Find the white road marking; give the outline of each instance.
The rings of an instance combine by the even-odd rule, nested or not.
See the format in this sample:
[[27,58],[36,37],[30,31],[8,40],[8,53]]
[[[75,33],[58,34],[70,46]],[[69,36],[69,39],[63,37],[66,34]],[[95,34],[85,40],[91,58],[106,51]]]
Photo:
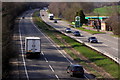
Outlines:
[[[47,37],[46,36],[46,35],[41,32],[37,26],[33,23],[32,18],[31,20],[32,24],[43,34],[54,47],[62,54],[64,58],[66,58],[69,63],[72,64],[73,64],[62,52],[58,49],[56,45],[54,45],[52,41]],[[51,65],[49,65],[50,69],[54,72],[55,72]],[[55,75],[58,80],[60,80],[58,76],[56,75]],[[88,77],[84,75],[85,78],[89,80],[89,78],[86,78]],[[43,53],[42,53],[43,55],[45,54]],[[47,60],[46,58],[45,60]]]
[[58,76],[59,75],[55,75],[58,80],[60,80]]
[[90,80],[85,74],[84,77],[88,80]]
[[[118,47],[117,49],[113,47],[110,47],[111,48],[117,51],[118,51]],[[104,45],[108,47],[109,47],[108,45],[104,44],[102,45]]]
[[[103,38],[99,36],[99,38],[100,38],[109,42],[117,45],[119,43],[116,43],[110,40]],[[97,36],[99,35],[94,35]]]
[[45,37],[57,50],[65,57],[68,62],[70,62],[71,65],[73,63],[66,57],[65,56],[53,43],[54,42],[50,41],[51,40],[47,37],[46,36],[46,35],[41,32],[37,26],[33,23],[32,18],[31,20],[32,24],[37,28],[35,29],[38,29]]
[[44,58],[47,63],[49,61],[45,58]]
[[[84,77],[88,80],[90,79],[84,74]],[[87,72],[89,71],[85,71],[87,70],[83,68],[85,72],[89,73]]]
[[[82,43],[84,42],[79,39],[76,39],[77,41]],[[117,62],[118,63],[120,62],[115,60],[117,59],[114,59],[113,55],[112,57],[109,58],[111,58]],[[101,52],[97,47],[96,49],[92,47],[94,49]],[[111,48],[118,51],[118,49],[111,47],[109,48]],[[108,56],[109,57],[107,54],[103,53],[103,54]],[[62,33],[66,35],[63,31]],[[69,36],[69,37],[74,38],[74,37]],[[106,46],[110,47],[107,45],[106,45]],[[89,46],[91,46],[90,44]],[[108,41],[109,41],[109,40],[108,39]],[[86,43],[85,42],[85,44],[86,44]],[[104,45],[105,45],[105,44],[104,43]]]
[[44,55],[43,51],[42,53],[41,51],[42,55]]
[[50,65],[49,64],[50,69],[54,72],[55,72],[52,66]]
[[[26,73],[27,80],[29,80],[29,78],[26,66],[25,60],[23,52],[22,40],[21,35],[20,27],[19,25],[19,30],[20,40],[21,46],[22,58],[25,70],[25,75]],[[20,21],[21,21],[21,20],[20,19]],[[20,22],[19,21],[19,23],[20,23]]]
[[[44,57],[45,61],[48,62],[47,58]],[[41,52],[43,56],[46,55],[42,52]]]

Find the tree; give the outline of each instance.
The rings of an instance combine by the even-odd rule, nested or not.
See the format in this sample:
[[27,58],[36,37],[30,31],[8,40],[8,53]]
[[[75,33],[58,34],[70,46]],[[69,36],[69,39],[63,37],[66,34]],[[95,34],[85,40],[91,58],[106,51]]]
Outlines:
[[83,10],[79,10],[79,12],[76,12],[76,16],[80,16],[80,22],[81,26],[84,24],[82,23],[87,23],[87,20],[85,18],[85,13],[84,15]]
[[76,12],[79,12],[77,11],[81,9],[86,13],[91,12],[92,11],[94,7],[93,6],[95,5],[91,5],[94,3],[90,3],[84,2],[86,3],[80,2],[71,2],[73,3],[65,2],[52,2],[49,4],[49,8],[50,12],[53,12],[51,13],[56,14],[54,15],[60,17],[58,16],[63,16],[61,17],[69,21],[74,21],[75,15],[76,17]]

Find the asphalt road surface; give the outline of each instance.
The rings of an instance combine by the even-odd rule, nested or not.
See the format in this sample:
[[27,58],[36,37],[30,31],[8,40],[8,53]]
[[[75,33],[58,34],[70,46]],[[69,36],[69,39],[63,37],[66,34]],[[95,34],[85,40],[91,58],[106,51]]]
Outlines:
[[[18,46],[20,51],[19,51],[18,68],[18,70],[20,71],[16,72],[16,76],[18,73],[18,76],[14,78],[17,78],[21,80],[48,80],[52,79],[57,80],[80,80],[80,78],[88,80],[93,77],[86,71],[85,72],[85,76],[83,77],[70,77],[70,75],[66,73],[66,69],[68,65],[72,64],[76,64],[69,55],[67,55],[64,51],[59,49],[52,40],[39,30],[34,24],[32,20],[32,15],[35,10],[31,10],[26,12],[19,18],[21,18],[19,22],[18,28],[19,30],[19,44]],[[24,47],[24,43],[25,37],[29,37],[27,36],[31,36],[40,37],[41,39],[41,51],[43,52],[39,54],[41,54],[39,58],[35,59],[27,59],[24,54],[25,54]],[[22,19],[22,16],[24,16],[24,19]],[[14,73],[13,75],[15,75]]]
[[[67,33],[69,34],[65,33],[65,28],[69,27],[69,23],[66,22],[61,20],[58,20],[58,23],[54,23],[54,22],[53,20],[49,20],[48,17],[48,13],[46,11],[42,10],[41,9],[40,14],[44,14],[44,16],[42,16],[42,18],[44,21],[45,22],[53,27],[57,30],[58,30],[67,35],[81,42],[82,42],[91,47],[94,49],[95,49],[100,52],[104,54],[105,55],[106,55],[114,60],[119,63],[118,58],[119,60],[118,48],[119,44],[118,46],[118,38],[113,37],[107,34],[95,34],[93,35],[89,33],[79,30],[82,35],[82,37],[76,37],[71,33]],[[87,37],[91,37],[92,36],[98,37],[97,38],[99,42],[100,43],[89,43],[87,39],[89,38]],[[78,29],[72,28],[72,31],[74,31]]]

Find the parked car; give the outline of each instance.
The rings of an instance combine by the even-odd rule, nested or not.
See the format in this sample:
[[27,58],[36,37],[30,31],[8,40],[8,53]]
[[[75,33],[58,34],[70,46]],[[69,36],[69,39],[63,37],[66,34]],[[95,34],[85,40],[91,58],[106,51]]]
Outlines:
[[71,28],[67,28],[66,27],[65,32],[69,33],[72,32]]
[[75,31],[74,30],[73,35],[77,36],[81,36],[81,35],[79,31]]
[[82,76],[80,77],[84,76],[84,70],[82,66],[77,64],[72,64],[68,66],[67,69],[67,73],[71,74],[69,75],[72,76]]
[[88,40],[88,42],[93,43],[98,43],[98,41],[96,37],[89,37]]
[[57,20],[54,20],[54,23],[57,23]]

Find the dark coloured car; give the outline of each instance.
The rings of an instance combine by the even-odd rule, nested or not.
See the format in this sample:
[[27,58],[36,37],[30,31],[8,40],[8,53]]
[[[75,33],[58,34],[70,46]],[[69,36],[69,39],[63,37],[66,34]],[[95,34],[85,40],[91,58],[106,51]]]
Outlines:
[[66,27],[65,32],[70,33],[72,32],[71,28],[67,28]]
[[69,65],[67,68],[67,73],[71,74],[69,75],[72,76],[82,76],[80,77],[84,76],[84,70],[82,66],[77,64],[71,64],[73,65]]
[[25,17],[22,17],[23,20]]
[[81,35],[79,31],[75,31],[74,30],[73,35],[77,36],[81,36]]
[[98,41],[96,37],[89,37],[88,40],[88,42],[93,43],[98,43]]
[[54,20],[54,23],[57,23],[57,20]]

